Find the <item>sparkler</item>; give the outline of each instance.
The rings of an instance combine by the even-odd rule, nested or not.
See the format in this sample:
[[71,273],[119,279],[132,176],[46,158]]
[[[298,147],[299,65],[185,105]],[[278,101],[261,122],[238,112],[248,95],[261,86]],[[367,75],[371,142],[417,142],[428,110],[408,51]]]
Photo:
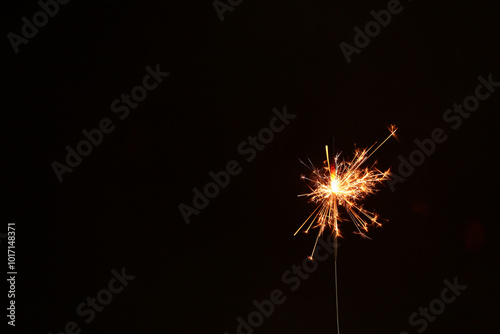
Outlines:
[[313,203],[317,204],[316,208],[293,235],[296,235],[309,221],[310,223],[305,232],[308,233],[310,229],[318,227],[319,231],[311,254],[308,259],[312,260],[319,238],[327,228],[331,229],[334,236],[335,283],[337,319],[337,330],[339,334],[337,280],[337,259],[338,237],[342,237],[338,224],[346,219],[339,215],[339,207],[343,207],[354,224],[358,234],[367,238],[366,233],[371,226],[381,226],[377,214],[363,208],[362,202],[367,196],[376,192],[376,186],[389,179],[390,169],[383,172],[375,167],[375,162],[369,167],[363,167],[364,163],[391,137],[395,137],[396,127],[392,124],[389,128],[391,134],[381,143],[375,147],[376,143],[367,149],[355,149],[353,160],[347,161],[340,158],[340,153],[335,154],[331,165],[328,145],[325,146],[326,156],[326,166],[317,169],[309,160],[310,166],[303,164],[312,171],[311,177],[300,175],[302,179],[309,182],[308,186],[311,192],[299,195],[309,198]]

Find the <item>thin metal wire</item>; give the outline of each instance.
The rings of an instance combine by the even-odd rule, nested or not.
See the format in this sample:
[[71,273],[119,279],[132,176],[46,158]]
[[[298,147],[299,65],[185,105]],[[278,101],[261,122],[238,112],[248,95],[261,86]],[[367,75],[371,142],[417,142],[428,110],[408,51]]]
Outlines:
[[335,285],[336,305],[336,309],[337,329],[337,334],[340,334],[339,323],[339,316],[338,297],[338,290],[337,285],[338,280],[337,275],[337,261],[338,247],[338,243],[337,238],[335,235],[334,246],[334,253],[335,273]]

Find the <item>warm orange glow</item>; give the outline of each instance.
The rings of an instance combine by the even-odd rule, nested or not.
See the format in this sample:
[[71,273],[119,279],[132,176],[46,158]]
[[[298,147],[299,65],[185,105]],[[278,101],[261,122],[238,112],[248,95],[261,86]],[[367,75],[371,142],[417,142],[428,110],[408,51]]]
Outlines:
[[376,192],[376,186],[389,179],[390,171],[381,171],[375,167],[375,163],[370,167],[362,167],[366,160],[374,154],[390,137],[394,136],[397,129],[393,124],[389,129],[391,133],[385,140],[374,149],[375,144],[367,149],[356,149],[352,161],[341,160],[338,153],[334,158],[334,164],[330,166],[330,158],[328,154],[328,146],[325,147],[327,160],[323,168],[317,169],[312,165],[307,167],[313,172],[309,178],[302,174],[301,178],[307,181],[311,192],[299,196],[307,197],[313,202],[317,204],[316,208],[295,233],[295,236],[309,220],[311,222],[305,231],[307,233],[316,221],[315,227],[320,227],[311,256],[313,256],[318,239],[328,227],[336,237],[341,237],[338,223],[345,220],[339,214],[339,206],[343,207],[354,224],[359,234],[365,237],[369,227],[381,225],[376,214],[363,208],[361,202],[367,196]]

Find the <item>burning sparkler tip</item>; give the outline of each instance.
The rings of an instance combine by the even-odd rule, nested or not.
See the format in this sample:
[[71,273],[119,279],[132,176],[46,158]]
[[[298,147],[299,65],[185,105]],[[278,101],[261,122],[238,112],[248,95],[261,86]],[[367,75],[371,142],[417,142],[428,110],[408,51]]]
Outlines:
[[344,208],[354,224],[357,230],[356,234],[360,234],[364,238],[370,239],[365,233],[373,226],[377,227],[383,225],[377,221],[378,215],[363,208],[362,202],[364,198],[378,191],[376,186],[390,179],[390,170],[381,171],[375,167],[375,162],[369,166],[362,166],[386,141],[395,136],[397,128],[394,124],[387,127],[391,133],[379,145],[374,144],[367,149],[355,148],[353,160],[345,160],[340,158],[340,153],[330,152],[327,144],[325,147],[326,159],[322,168],[317,168],[309,161],[311,166],[307,166],[312,172],[311,176],[300,175],[302,179],[310,182],[309,186],[311,192],[303,195],[317,205],[315,209],[299,228],[296,233],[302,229],[309,221],[309,227],[303,232],[308,233],[310,228],[320,227],[318,238],[322,235],[325,228],[330,228],[335,239],[341,237],[338,222],[344,221],[338,211],[339,206]]

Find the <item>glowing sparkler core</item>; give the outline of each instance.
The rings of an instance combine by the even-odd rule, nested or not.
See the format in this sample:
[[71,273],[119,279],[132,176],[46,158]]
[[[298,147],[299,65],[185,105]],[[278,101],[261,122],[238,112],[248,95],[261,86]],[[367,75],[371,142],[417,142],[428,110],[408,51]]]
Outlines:
[[367,149],[356,149],[352,161],[341,160],[339,153],[335,155],[332,167],[328,152],[328,146],[325,147],[326,151],[327,163],[322,169],[315,168],[311,162],[309,166],[300,161],[313,172],[310,178],[301,174],[302,179],[309,181],[310,192],[299,196],[309,197],[311,201],[317,204],[316,208],[295,233],[295,236],[309,220],[311,222],[305,232],[307,233],[316,221],[316,225],[312,228],[320,227],[310,259],[312,259],[319,238],[327,227],[331,229],[336,238],[341,236],[338,223],[345,220],[339,214],[338,205],[345,209],[360,235],[367,237],[365,233],[371,225],[380,226],[377,215],[363,208],[361,202],[367,196],[377,191],[376,186],[389,179],[390,169],[383,172],[375,167],[375,162],[369,167],[361,167],[390,137],[394,136],[397,129],[394,125],[389,128],[391,134],[373,150],[374,145]]

